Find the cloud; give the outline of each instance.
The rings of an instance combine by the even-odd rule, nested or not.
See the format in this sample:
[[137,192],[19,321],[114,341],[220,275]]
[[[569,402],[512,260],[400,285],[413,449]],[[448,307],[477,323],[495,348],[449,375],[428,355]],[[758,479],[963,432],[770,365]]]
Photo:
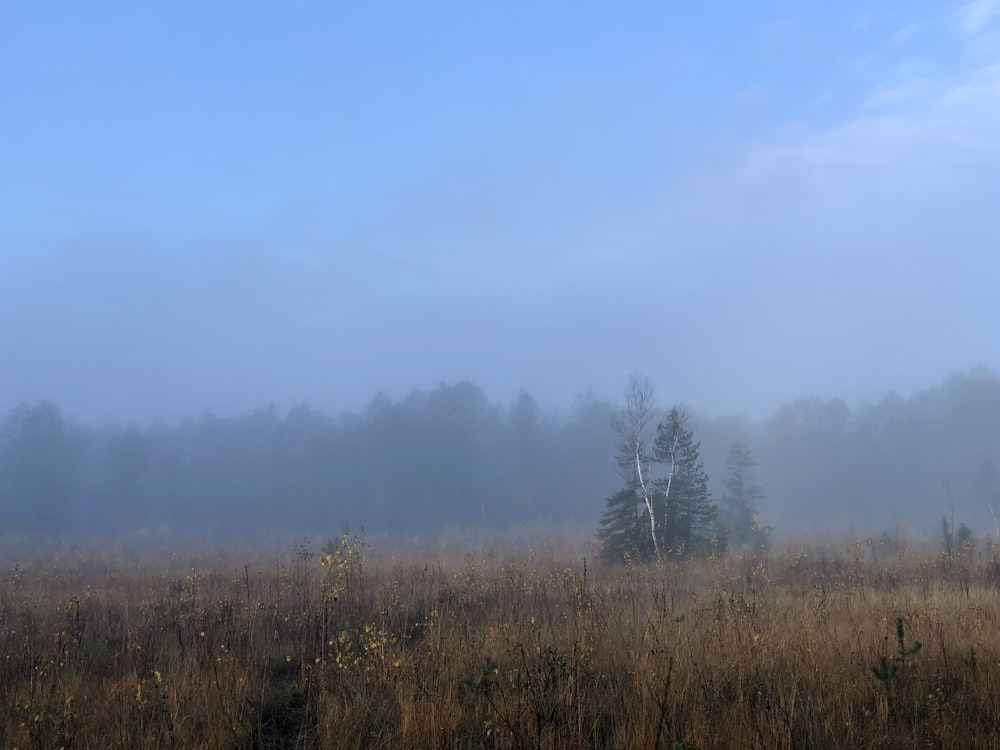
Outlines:
[[[974,65],[963,63],[963,47],[975,45],[980,38],[972,32],[988,33],[985,26],[1000,10],[1000,0],[981,1],[966,7],[965,27],[972,34],[962,46],[905,77],[906,65],[889,66],[890,78],[876,81],[857,107],[846,112],[839,121],[825,127],[797,126],[747,150],[735,163],[710,176],[697,179],[703,186],[698,196],[710,192],[714,206],[724,197],[757,210],[762,204],[795,205],[839,199],[851,191],[861,194],[884,190],[883,177],[912,189],[944,185],[950,176],[976,170],[1000,156],[1000,54]],[[962,180],[954,180],[955,186],[967,184]]]
[[901,82],[879,84],[868,96],[863,105],[867,109],[879,109],[897,107],[908,103],[924,101],[939,93],[941,89],[941,83],[933,79],[924,77],[915,77]]
[[960,9],[960,19],[958,25],[959,29],[967,34],[976,34],[982,31],[991,24],[994,18],[1000,16],[1000,0],[975,0]]
[[894,32],[890,35],[886,42],[887,48],[898,48],[904,46],[912,40],[917,33],[918,29],[916,25],[911,23],[905,25]]

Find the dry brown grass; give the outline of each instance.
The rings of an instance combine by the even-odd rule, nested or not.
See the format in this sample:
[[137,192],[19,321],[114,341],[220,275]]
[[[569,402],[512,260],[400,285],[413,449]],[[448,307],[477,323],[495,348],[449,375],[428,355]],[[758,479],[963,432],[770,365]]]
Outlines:
[[[890,554],[864,542],[846,549],[784,549],[761,559],[751,555],[651,567],[583,565],[583,556],[523,552],[440,560],[356,557],[357,541],[347,540],[324,564],[302,547],[267,562],[262,554],[246,565],[235,558],[158,564],[104,560],[95,555],[52,561],[37,558],[7,564],[0,595],[0,746],[7,748],[683,748],[996,747],[1000,729],[1000,567],[991,549],[947,557],[913,552]],[[905,647],[921,641],[919,652],[899,656],[896,620],[902,618]],[[894,675],[883,682],[873,672],[883,656]]]

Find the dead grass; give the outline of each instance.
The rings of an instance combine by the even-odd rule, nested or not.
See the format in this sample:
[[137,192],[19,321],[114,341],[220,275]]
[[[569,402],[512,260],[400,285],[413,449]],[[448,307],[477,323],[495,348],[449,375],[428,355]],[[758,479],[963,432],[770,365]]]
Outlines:
[[[831,748],[994,747],[1000,723],[1000,568],[992,548],[947,557],[928,551],[889,552],[863,541],[846,548],[787,548],[763,557],[748,555],[651,567],[611,567],[583,562],[583,555],[527,552],[424,560],[362,556],[359,541],[346,538],[325,558],[301,546],[284,554],[173,560],[155,564],[89,555],[52,561],[37,557],[7,564],[0,587],[0,746],[7,748]],[[897,621],[901,617],[905,649],[897,644]]]

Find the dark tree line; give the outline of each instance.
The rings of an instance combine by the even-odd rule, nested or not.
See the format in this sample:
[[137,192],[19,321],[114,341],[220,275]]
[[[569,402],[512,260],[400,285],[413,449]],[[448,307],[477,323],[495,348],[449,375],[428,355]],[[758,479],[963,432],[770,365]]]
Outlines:
[[[583,399],[565,414],[549,414],[526,392],[510,404],[494,404],[471,382],[414,392],[399,401],[378,395],[362,411],[332,415],[303,405],[284,413],[270,407],[242,416],[206,415],[179,423],[106,427],[73,424],[51,403],[13,405],[0,420],[0,534],[81,534],[108,536],[142,531],[235,537],[274,531],[334,533],[346,524],[366,530],[434,534],[446,527],[502,530],[528,523],[552,527],[572,518],[580,528],[593,528],[623,479],[616,472],[614,434],[608,430],[616,407],[594,399]],[[942,513],[968,525],[978,538],[996,534],[1000,494],[1000,379],[985,370],[950,376],[943,384],[906,398],[896,395],[851,408],[838,399],[805,398],[786,404],[770,418],[757,422],[692,413],[690,423],[718,518],[732,542],[747,542],[771,523],[779,534],[856,528],[869,534],[901,527],[939,539]],[[656,424],[666,421],[670,411],[649,412],[648,452],[640,452],[639,464],[645,471],[653,457]],[[667,550],[688,533],[664,511],[660,540]],[[727,462],[737,441],[757,465],[743,460],[739,482]],[[632,505],[615,523],[635,519],[648,505],[630,486]],[[657,464],[662,479],[668,464]]]
[[614,470],[603,461],[610,442],[605,430],[613,408],[608,404],[584,397],[565,415],[545,415],[533,397],[524,392],[510,406],[491,404],[475,384],[461,383],[413,393],[398,402],[380,394],[361,412],[333,416],[303,405],[283,414],[270,407],[245,416],[221,417],[211,413],[171,426],[85,428],[68,424],[54,404],[20,405],[0,423],[0,532],[46,533],[80,531],[97,535],[114,535],[146,530],[158,533],[238,537],[262,531],[336,531],[346,525],[376,531],[433,534],[446,528],[503,530],[529,523],[554,527],[571,519],[583,526],[593,522],[592,493],[614,486]]
[[1000,378],[985,369],[950,376],[945,382],[906,399],[891,393],[879,401],[850,408],[840,400],[800,399],[781,408],[770,420],[743,433],[759,464],[757,475],[768,496],[771,518],[781,518],[781,528],[806,529],[821,524],[829,528],[849,527],[867,531],[879,526],[894,532],[898,526],[908,533],[938,537],[940,517],[954,506],[957,519],[970,525],[980,537],[997,531],[990,513],[991,503],[1000,511],[985,479],[1000,463]]

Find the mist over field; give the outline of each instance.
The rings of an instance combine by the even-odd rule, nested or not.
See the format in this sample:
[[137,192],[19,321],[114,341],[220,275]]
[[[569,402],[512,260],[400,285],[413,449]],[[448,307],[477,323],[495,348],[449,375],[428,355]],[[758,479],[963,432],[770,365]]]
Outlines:
[[[284,412],[272,407],[238,415],[206,414],[172,423],[93,426],[72,422],[52,403],[20,404],[0,424],[0,506],[9,538],[40,535],[104,540],[142,536],[226,541],[271,539],[275,533],[335,536],[344,526],[401,539],[435,541],[444,536],[475,542],[497,537],[510,540],[594,530],[607,498],[629,483],[619,470],[611,422],[618,405],[584,396],[566,410],[546,409],[527,391],[509,404],[494,403],[471,381],[414,391],[399,401],[377,394],[362,411],[330,414],[304,404]],[[725,494],[727,451],[738,441],[750,450],[756,463],[752,478],[763,494],[758,504],[759,520],[784,538],[853,534],[916,538],[939,532],[942,515],[968,525],[981,539],[995,535],[994,511],[1000,511],[1000,378],[984,369],[956,375],[908,400],[890,393],[877,402],[850,406],[840,399],[805,398],[789,402],[764,421],[692,412],[691,424],[715,501]],[[660,404],[655,417],[661,421],[669,404]]]
[[839,4],[821,9],[774,1],[726,11],[648,3],[365,4],[163,3],[43,6],[11,2],[0,9],[0,462],[0,535],[111,538],[142,534],[219,538],[311,530],[330,537],[346,524],[375,533],[422,535],[594,531],[606,501],[624,486],[611,423],[630,373],[645,373],[657,384],[656,423],[677,403],[687,407],[713,499],[724,496],[727,454],[737,440],[753,453],[761,523],[785,533],[935,534],[944,515],[987,537],[1000,507],[1000,349],[996,205],[1000,182],[1000,8],[993,0],[966,3]]

